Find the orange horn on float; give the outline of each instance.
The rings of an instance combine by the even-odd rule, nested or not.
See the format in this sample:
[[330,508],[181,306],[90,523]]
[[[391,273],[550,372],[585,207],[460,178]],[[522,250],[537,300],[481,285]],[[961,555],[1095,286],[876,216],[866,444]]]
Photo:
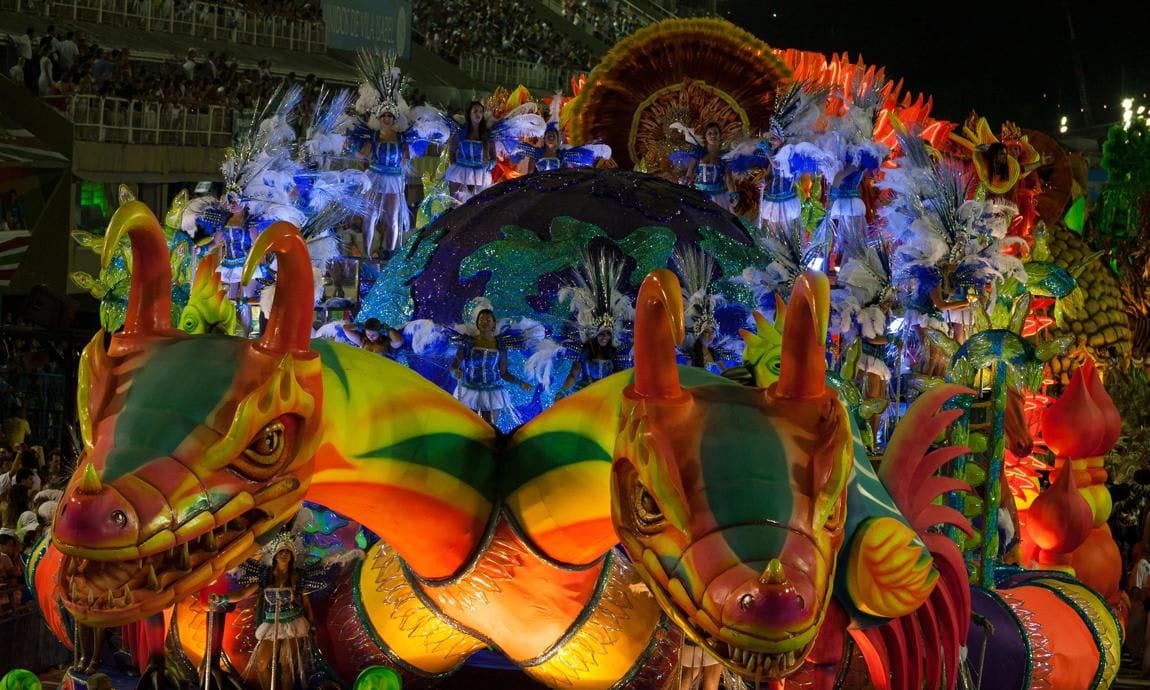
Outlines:
[[105,237],[101,260],[102,267],[107,267],[114,258],[125,233],[129,236],[132,258],[130,291],[122,334],[126,336],[149,335],[173,332],[171,321],[171,294],[172,276],[167,241],[156,217],[143,202],[129,201],[119,207],[111,218]]
[[779,379],[773,386],[773,393],[778,397],[788,399],[814,399],[824,395],[826,370],[825,350],[827,321],[829,317],[829,284],[825,275],[808,271],[796,280],[786,311]]
[[275,253],[277,261],[277,273],[276,290],[266,329],[257,347],[266,351],[283,353],[308,351],[310,347],[311,327],[314,315],[314,284],[312,267],[306,243],[295,226],[285,221],[277,221],[264,230],[256,239],[244,265],[241,280],[246,284],[252,279],[259,264],[267,253]]
[[682,391],[679,383],[675,349],[684,337],[683,301],[680,284],[675,274],[666,269],[657,269],[648,275],[641,286],[636,304],[634,339],[635,380],[633,391],[638,397],[657,400],[676,400],[682,397]]

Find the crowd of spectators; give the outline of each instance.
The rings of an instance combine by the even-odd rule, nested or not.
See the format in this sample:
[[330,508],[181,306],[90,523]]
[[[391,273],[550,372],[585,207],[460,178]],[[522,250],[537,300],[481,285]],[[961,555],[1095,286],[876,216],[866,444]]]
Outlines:
[[616,0],[564,0],[564,15],[576,25],[586,25],[592,28],[595,35],[610,46],[625,38],[648,23],[649,19],[630,4]]
[[[20,37],[9,37],[16,49],[18,61],[9,70],[8,77],[22,83],[60,109],[67,107],[65,96],[78,95],[105,96],[137,101],[137,106],[175,123],[185,113],[205,112],[210,106],[219,106],[226,111],[248,111],[270,96],[283,80],[272,75],[270,61],[262,60],[253,68],[242,68],[233,57],[221,51],[200,54],[194,49],[163,62],[135,60],[128,49],[107,50],[87,40],[80,33],[57,31],[51,27],[39,37],[31,27]],[[299,76],[290,72],[285,79],[303,84],[305,112],[324,84],[313,75]],[[43,59],[29,70],[23,52],[25,42],[36,46]]]
[[[52,402],[36,398],[34,393],[22,388],[20,381],[74,363],[62,361],[62,353],[70,348],[35,338],[0,336],[0,484],[0,619],[32,609],[30,593],[23,587],[23,573],[32,547],[52,521],[56,506],[73,468],[72,453],[46,444],[55,442],[49,429],[42,427],[42,418],[31,414],[30,401],[41,407]],[[63,399],[57,401],[62,416],[65,404]],[[59,390],[54,395],[64,396],[64,391]]]
[[585,70],[591,66],[591,50],[563,33],[551,23],[538,17],[528,4],[529,0],[492,0],[482,3],[475,3],[464,0],[413,0],[413,27],[430,50],[455,62],[465,55],[509,58],[562,69]]

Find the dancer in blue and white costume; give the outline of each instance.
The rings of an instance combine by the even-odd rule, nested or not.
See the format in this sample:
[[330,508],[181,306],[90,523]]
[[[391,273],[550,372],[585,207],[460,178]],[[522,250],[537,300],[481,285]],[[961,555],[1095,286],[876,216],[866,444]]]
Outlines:
[[889,152],[886,146],[873,140],[874,120],[883,97],[877,85],[862,83],[850,99],[843,99],[846,105],[844,114],[828,117],[827,132],[818,138],[816,144],[825,154],[820,165],[820,171],[828,185],[827,195],[828,203],[827,212],[816,232],[816,243],[822,247],[821,253],[829,259],[824,270],[833,274],[840,267],[843,237],[860,237],[867,225],[867,207],[862,198],[861,189],[865,177],[877,171]]
[[489,125],[484,104],[478,101],[471,101],[465,112],[465,121],[460,127],[450,144],[450,165],[446,173],[452,195],[462,203],[492,185],[491,171],[495,164],[495,148],[489,132]]
[[[570,300],[572,313],[575,317],[561,348],[560,356],[572,360],[572,364],[559,392],[559,398],[631,366],[631,356],[628,325],[634,320],[634,309],[630,298],[618,288],[624,272],[624,261],[604,251],[584,253],[581,269],[574,271],[574,280],[559,290],[559,302]],[[536,358],[527,363],[530,372]]]
[[524,142],[520,144],[516,155],[521,173],[526,174],[556,170],[563,168],[593,167],[598,160],[611,158],[611,148],[604,144],[587,144],[579,146],[565,144],[559,122],[559,116],[563,102],[563,94],[556,94],[551,101],[549,118],[541,145],[537,146]]
[[672,123],[670,127],[682,132],[687,142],[693,146],[690,150],[672,153],[670,159],[673,165],[685,170],[680,183],[694,188],[706,194],[711,201],[725,210],[731,211],[737,202],[737,196],[733,174],[728,169],[724,154],[721,128],[717,122],[710,122],[704,127],[702,140],[686,126],[681,123]]
[[478,298],[472,307],[470,322],[457,332],[460,343],[450,369],[458,383],[453,395],[495,427],[502,410],[507,409],[515,414],[505,384],[512,383],[527,393],[533,389],[532,384],[515,376],[508,370],[507,350],[515,346],[508,335],[498,333],[493,304],[484,298]]
[[408,147],[408,108],[402,93],[407,81],[395,63],[394,54],[360,52],[358,66],[362,80],[355,108],[362,121],[360,132],[366,131],[366,136],[361,135],[360,155],[366,158],[370,184],[368,213],[364,223],[364,256],[369,257],[392,253],[399,247],[404,236],[411,228],[411,215],[406,203],[407,169],[411,153]]
[[816,88],[804,83],[791,84],[779,94],[767,137],[756,142],[756,153],[769,161],[769,179],[760,184],[759,227],[770,227],[778,231],[783,231],[802,219],[802,208],[796,188],[798,178],[806,174],[818,174],[824,165],[825,153],[812,143],[815,137],[814,127],[826,96],[826,88]]
[[229,297],[237,301],[239,319],[247,330],[251,324],[250,303],[260,284],[254,280],[245,287],[241,281],[242,267],[257,235],[263,227],[276,220],[285,220],[301,227],[304,219],[291,200],[297,166],[292,159],[296,137],[293,122],[302,94],[300,87],[292,86],[277,91],[238,132],[221,166],[224,182],[223,197],[203,196],[189,202],[182,220],[184,230],[193,235],[197,230],[214,238],[206,251],[222,250],[223,256],[218,271]]
[[714,292],[713,283],[716,265],[712,257],[695,247],[676,250],[673,256],[674,268],[680,279],[684,298],[684,324],[687,332],[682,351],[687,364],[720,374],[725,370],[740,363],[742,354],[742,338],[724,337],[721,333],[715,310],[723,303],[722,297]]

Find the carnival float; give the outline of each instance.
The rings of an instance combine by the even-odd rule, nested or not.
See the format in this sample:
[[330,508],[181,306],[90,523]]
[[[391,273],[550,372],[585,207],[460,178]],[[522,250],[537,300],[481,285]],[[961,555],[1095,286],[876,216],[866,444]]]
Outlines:
[[[1082,237],[1085,185],[1074,161],[1043,133],[972,116],[962,124],[933,119],[931,100],[858,59],[771,48],[723,20],[667,20],[622,40],[572,92],[538,100],[521,87],[469,105],[460,117],[403,102],[404,78],[384,56],[364,56],[359,94],[330,93],[300,122],[297,93],[282,91],[236,136],[219,197],[176,198],[162,221],[126,191],[104,235],[75,235],[103,258],[100,275],[75,277],[101,299],[104,326],[82,355],[78,403],[84,454],[27,574],[47,624],[76,657],[66,681],[78,688],[103,669],[130,670],[143,688],[434,687],[478,655],[496,655],[547,688],[677,688],[683,674],[717,661],[729,688],[1109,688],[1116,678],[1126,613],[1105,458],[1119,442],[1123,421],[1101,378],[1131,354],[1130,324],[1115,296],[1120,288]],[[404,165],[440,155],[413,220],[407,216]],[[366,241],[353,251],[339,229],[356,217]],[[357,318],[322,322],[353,308]]]

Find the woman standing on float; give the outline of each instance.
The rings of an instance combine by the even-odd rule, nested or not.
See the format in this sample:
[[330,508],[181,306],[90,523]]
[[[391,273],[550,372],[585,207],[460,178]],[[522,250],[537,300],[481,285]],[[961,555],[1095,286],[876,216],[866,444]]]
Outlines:
[[446,173],[452,195],[462,203],[492,185],[491,169],[494,167],[495,155],[494,145],[489,135],[489,126],[486,119],[486,109],[482,102],[472,100],[465,113],[465,122],[450,143],[449,154],[451,164]]
[[409,159],[406,132],[408,126],[407,107],[402,95],[405,80],[395,62],[395,55],[360,53],[358,65],[362,80],[356,108],[364,122],[359,131],[367,133],[366,140],[360,147],[360,154],[367,158],[367,170],[371,185],[369,193],[369,210],[364,225],[364,254],[369,257],[377,255],[375,245],[377,238],[381,241],[380,252],[389,254],[397,249],[411,225],[410,212],[405,202],[406,172]]
[[513,407],[504,382],[517,385],[525,392],[529,392],[534,388],[531,384],[515,376],[508,371],[507,352],[510,346],[504,335],[498,334],[493,307],[489,301],[480,298],[472,310],[471,328],[459,333],[460,344],[450,368],[452,376],[458,381],[454,396],[492,425],[496,426],[502,410]]

